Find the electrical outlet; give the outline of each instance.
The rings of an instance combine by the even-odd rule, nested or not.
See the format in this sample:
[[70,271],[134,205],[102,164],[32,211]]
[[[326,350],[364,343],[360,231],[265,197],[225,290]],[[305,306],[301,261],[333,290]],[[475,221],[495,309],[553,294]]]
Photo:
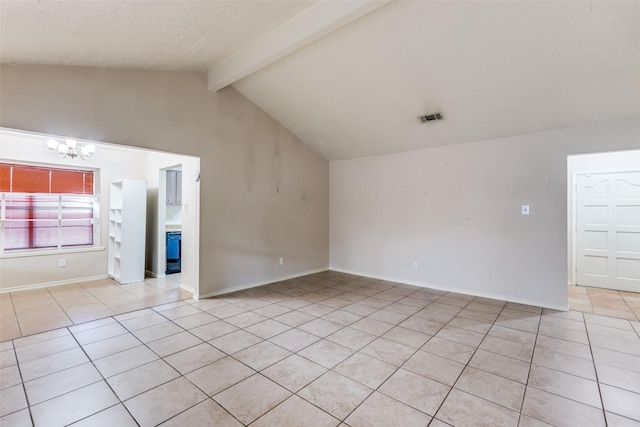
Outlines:
[[284,258],[282,257],[280,258],[279,259],[279,265],[282,265],[280,266],[284,265]]
[[59,267],[66,267],[66,259],[59,259],[58,264]]
[[418,263],[417,261],[413,261],[413,269],[416,270],[418,269]]

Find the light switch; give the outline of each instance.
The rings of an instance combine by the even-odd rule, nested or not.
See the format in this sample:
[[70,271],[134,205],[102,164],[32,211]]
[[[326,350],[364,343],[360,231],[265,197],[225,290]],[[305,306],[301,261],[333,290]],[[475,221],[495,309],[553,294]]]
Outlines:
[[522,215],[529,215],[530,213],[530,209],[529,205],[522,205],[521,210]]

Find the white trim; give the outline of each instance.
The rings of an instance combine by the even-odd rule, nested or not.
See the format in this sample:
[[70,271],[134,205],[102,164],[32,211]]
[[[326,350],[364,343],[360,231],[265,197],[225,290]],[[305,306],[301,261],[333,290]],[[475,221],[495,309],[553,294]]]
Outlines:
[[222,295],[239,291],[270,284],[275,283],[280,281],[292,279],[312,274],[323,272],[329,270],[328,266],[323,268],[316,269],[298,273],[291,275],[270,279],[267,281],[254,282],[254,283],[235,286],[233,287],[211,292],[204,294],[195,294],[194,292],[193,298],[197,300]]
[[577,225],[577,201],[576,196],[577,174],[572,171],[570,179],[569,188],[570,193],[569,196],[570,205],[568,231],[568,241],[570,245],[568,249],[569,263],[569,284],[576,284],[577,264],[577,258],[576,251],[577,245],[575,229]]
[[193,232],[191,236],[187,235],[187,238],[191,237],[193,241],[193,245],[195,256],[193,260],[193,268],[194,274],[192,274],[193,286],[191,292],[195,294],[199,292],[200,286],[200,254],[201,248],[200,244],[201,224],[201,192],[200,175],[201,161],[200,157],[197,157],[197,171],[198,177],[195,181],[195,191],[194,210],[195,208],[194,217]]
[[357,1],[319,1],[269,33],[253,42],[208,70],[208,85],[210,90],[217,91],[257,71],[299,49],[344,26],[366,14],[388,3],[391,0],[361,0]]
[[[194,291],[193,287],[192,287],[185,285],[181,285],[180,288],[190,292],[193,293],[194,293]],[[192,298],[196,299],[195,296]]]
[[47,287],[51,287],[75,283],[92,281],[108,279],[108,274],[102,275],[77,278],[36,284],[18,286],[0,289],[0,293],[13,292],[25,290],[29,290],[42,288]]
[[161,168],[157,171],[159,181],[158,185],[157,202],[156,210],[157,222],[155,231],[157,234],[157,242],[155,247],[157,263],[155,267],[159,273],[158,274],[166,273],[166,224],[166,172],[167,168]]
[[412,281],[390,277],[373,275],[345,269],[330,267],[329,270],[349,274],[362,276],[402,284],[406,284],[431,289],[458,293],[468,295],[515,303],[540,307],[562,311],[569,311],[570,308],[561,306],[551,305],[537,301],[532,301],[519,298],[515,298],[497,294],[482,292],[476,292],[466,289],[451,287],[440,286],[435,284]]
[[48,250],[37,251],[33,250],[29,250],[17,252],[11,252],[0,254],[0,259],[14,258],[31,257],[39,256],[60,255],[73,253],[77,253],[96,252],[105,250],[105,246],[86,246],[88,247]]

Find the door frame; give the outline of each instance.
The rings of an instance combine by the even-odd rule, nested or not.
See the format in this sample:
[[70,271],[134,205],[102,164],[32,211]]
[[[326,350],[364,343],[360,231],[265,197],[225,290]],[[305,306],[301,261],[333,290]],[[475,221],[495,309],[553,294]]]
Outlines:
[[627,168],[604,168],[596,171],[590,170],[585,170],[571,171],[570,178],[568,185],[569,189],[569,218],[568,231],[569,271],[569,276],[568,285],[576,285],[577,271],[577,183],[577,175],[594,175],[618,173],[629,173],[640,172],[640,170],[634,170]]

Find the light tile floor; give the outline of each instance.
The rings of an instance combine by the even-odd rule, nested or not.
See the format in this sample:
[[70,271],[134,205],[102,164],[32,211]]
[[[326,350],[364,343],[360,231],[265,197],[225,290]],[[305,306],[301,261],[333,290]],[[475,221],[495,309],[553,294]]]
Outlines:
[[143,282],[121,285],[109,279],[5,293],[0,294],[0,341],[21,337],[119,314],[166,303],[192,298],[193,293],[180,289],[181,277],[179,273],[156,279],[147,279]]
[[569,306],[571,310],[597,314],[637,321],[640,320],[640,294],[631,292],[619,291],[593,287],[573,286],[569,286]]
[[104,425],[233,426],[469,426],[605,426],[640,425],[640,322],[578,311],[562,312],[415,287],[333,272],[325,272],[211,299],[178,301],[2,342],[0,348],[0,424],[10,426]]

